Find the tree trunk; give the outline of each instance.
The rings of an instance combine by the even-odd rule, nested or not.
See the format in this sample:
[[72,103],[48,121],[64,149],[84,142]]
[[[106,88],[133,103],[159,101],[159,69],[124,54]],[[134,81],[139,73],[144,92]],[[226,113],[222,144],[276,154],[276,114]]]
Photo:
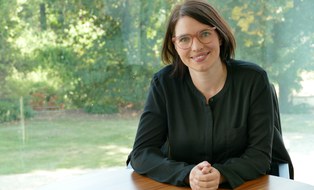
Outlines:
[[40,5],[40,22],[41,30],[44,31],[47,29],[46,14],[46,10],[45,5],[46,4],[42,3]]
[[289,87],[285,82],[279,81],[279,103],[280,109],[282,113],[288,113],[291,107],[291,93],[289,89]]

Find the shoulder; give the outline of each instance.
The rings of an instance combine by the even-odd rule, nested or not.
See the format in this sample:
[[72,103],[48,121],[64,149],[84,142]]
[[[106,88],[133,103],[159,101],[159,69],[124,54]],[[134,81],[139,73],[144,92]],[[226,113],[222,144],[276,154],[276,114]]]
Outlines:
[[168,65],[164,67],[158,71],[159,72],[154,73],[152,81],[154,83],[167,83],[173,80],[175,78],[170,75],[172,74],[174,67],[173,69],[173,65]]
[[269,80],[267,72],[260,66],[254,63],[240,60],[231,60],[227,63],[228,73],[229,77],[232,82],[233,80],[232,84],[241,86],[242,85],[246,87],[246,88],[250,87],[255,88],[259,88],[263,89],[263,87],[269,86],[270,81]]
[[246,61],[238,60],[230,60],[227,64],[228,67],[232,68],[232,70],[236,70],[244,72],[250,72],[257,73],[266,74],[266,71],[260,66],[255,63],[250,62]]
[[264,78],[264,79],[268,80],[268,76],[266,71],[260,66],[254,63],[240,60],[231,60],[227,63],[227,67],[230,72],[230,74],[237,78],[242,78],[247,80],[248,79],[252,79],[258,77]]
[[154,74],[154,77],[161,78],[170,77],[170,76],[173,71],[173,65],[168,65],[164,67]]
[[151,81],[151,85],[153,88],[157,88],[164,91],[171,92],[177,91],[179,90],[186,85],[187,77],[180,78],[175,76],[173,76],[173,72],[174,68],[173,65],[167,65],[154,74],[152,79]]

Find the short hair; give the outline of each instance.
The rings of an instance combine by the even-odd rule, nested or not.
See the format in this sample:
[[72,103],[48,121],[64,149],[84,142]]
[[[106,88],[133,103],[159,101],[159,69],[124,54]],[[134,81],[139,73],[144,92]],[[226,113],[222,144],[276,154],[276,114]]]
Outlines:
[[175,27],[179,19],[185,16],[191,17],[199,22],[216,28],[216,30],[221,41],[220,53],[220,57],[223,62],[226,62],[235,56],[235,52],[236,44],[235,39],[230,27],[227,23],[213,7],[208,3],[204,1],[198,0],[188,0],[183,3],[175,6],[170,16],[164,38],[163,45],[161,53],[161,57],[164,64],[174,64],[174,69],[172,74],[175,76],[182,77],[187,69],[187,68],[183,63],[178,54],[172,41],[173,35],[174,37]]

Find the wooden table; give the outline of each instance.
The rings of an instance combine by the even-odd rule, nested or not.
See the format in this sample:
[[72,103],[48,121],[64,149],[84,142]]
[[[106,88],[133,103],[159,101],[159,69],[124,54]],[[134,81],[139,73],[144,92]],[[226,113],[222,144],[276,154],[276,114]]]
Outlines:
[[[160,183],[138,174],[133,171],[134,170],[121,168],[122,169],[106,170],[102,170],[88,174],[83,175],[75,177],[69,180],[63,181],[48,185],[44,187],[40,188],[40,190],[105,190],[188,190],[191,188],[185,187],[178,187],[166,184]],[[235,190],[280,190],[278,189],[287,190],[314,190],[314,186],[279,177],[266,175],[255,180],[249,181],[240,186]]]

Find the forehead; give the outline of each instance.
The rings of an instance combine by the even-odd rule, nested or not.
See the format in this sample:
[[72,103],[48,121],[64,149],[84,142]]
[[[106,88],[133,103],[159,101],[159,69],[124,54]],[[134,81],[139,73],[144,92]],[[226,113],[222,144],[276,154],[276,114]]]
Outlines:
[[175,29],[175,36],[186,34],[193,34],[209,27],[208,25],[201,23],[193,18],[188,16],[184,16],[180,18],[179,19],[176,24]]

